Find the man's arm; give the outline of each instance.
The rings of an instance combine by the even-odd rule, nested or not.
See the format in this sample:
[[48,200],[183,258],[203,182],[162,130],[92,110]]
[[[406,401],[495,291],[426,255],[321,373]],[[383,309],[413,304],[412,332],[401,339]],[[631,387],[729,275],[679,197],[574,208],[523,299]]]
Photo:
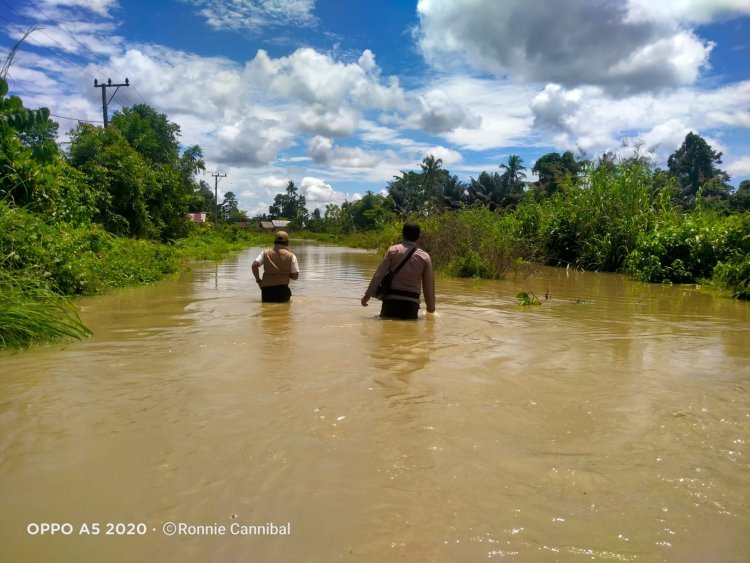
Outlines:
[[436,305],[435,286],[434,272],[433,269],[431,259],[429,259],[422,275],[422,283],[427,311],[429,313],[434,313]]
[[296,255],[293,255],[291,263],[291,266],[290,279],[295,280],[299,279],[299,269],[297,260]]
[[260,265],[256,259],[252,264],[252,271],[256,281],[256,283],[260,284],[261,280],[259,272]]
[[362,306],[366,306],[371,297],[373,297],[379,285],[389,270],[392,256],[390,249],[389,250],[384,257],[373,276],[369,285],[364,295],[361,299]]

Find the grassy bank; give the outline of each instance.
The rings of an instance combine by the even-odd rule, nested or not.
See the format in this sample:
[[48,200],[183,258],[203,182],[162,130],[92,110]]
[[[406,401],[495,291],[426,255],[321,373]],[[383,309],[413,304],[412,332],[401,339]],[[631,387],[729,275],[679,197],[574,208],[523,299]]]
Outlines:
[[327,244],[355,248],[379,250],[383,250],[396,241],[400,240],[400,234],[401,224],[394,223],[383,226],[380,230],[364,231],[349,233],[342,233],[338,234],[304,231],[296,231],[290,234],[293,239],[310,240]]
[[254,233],[247,233],[231,227],[211,228],[194,228],[189,236],[172,245],[112,235],[96,224],[75,226],[63,223],[47,224],[37,215],[0,202],[0,348],[17,349],[63,337],[83,338],[89,334],[76,314],[70,299],[79,296],[104,293],[115,288],[154,282],[180,271],[196,260],[219,260],[230,252],[261,243],[267,238]]

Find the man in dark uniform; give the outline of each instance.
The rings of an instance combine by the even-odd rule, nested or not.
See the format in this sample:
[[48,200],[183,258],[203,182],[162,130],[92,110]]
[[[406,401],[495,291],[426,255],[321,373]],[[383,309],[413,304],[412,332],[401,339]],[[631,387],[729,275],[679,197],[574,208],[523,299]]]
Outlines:
[[420,234],[420,226],[414,223],[405,223],[402,230],[403,242],[389,248],[383,260],[377,269],[361,301],[362,306],[367,306],[369,299],[374,296],[380,283],[389,271],[394,271],[404,260],[408,259],[394,277],[388,294],[383,298],[380,317],[403,319],[417,319],[420,305],[420,290],[424,291],[427,313],[435,313],[435,287],[434,274],[431,259],[427,252],[416,247]]

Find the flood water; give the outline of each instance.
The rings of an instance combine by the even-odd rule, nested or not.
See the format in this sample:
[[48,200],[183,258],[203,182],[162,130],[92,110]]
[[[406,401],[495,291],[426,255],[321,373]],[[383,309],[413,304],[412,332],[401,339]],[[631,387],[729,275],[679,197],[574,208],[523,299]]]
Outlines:
[[[437,279],[438,314],[412,322],[379,320],[377,300],[364,309],[358,302],[380,257],[363,251],[291,242],[302,269],[290,304],[262,304],[249,266],[258,248],[235,255],[218,265],[202,264],[172,280],[78,301],[82,318],[95,334],[89,339],[0,357],[0,560],[11,562],[255,561],[270,562],[664,561],[675,562],[747,562],[750,556],[750,305],[688,288],[641,284],[619,276],[543,268],[533,277],[494,281]],[[533,290],[543,305],[519,307],[515,294]],[[72,533],[42,533],[44,523],[69,524]],[[81,533],[82,524],[101,526],[99,535]],[[185,530],[169,537],[169,522]],[[255,534],[233,535],[249,525]]]

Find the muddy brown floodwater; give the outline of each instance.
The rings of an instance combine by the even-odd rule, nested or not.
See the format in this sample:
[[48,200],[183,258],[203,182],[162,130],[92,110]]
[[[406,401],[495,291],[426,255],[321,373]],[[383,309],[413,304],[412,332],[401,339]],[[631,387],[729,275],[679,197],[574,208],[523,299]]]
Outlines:
[[[546,268],[531,278],[500,281],[438,279],[438,315],[411,322],[379,320],[377,301],[363,309],[358,302],[380,257],[367,252],[293,241],[302,272],[290,304],[261,304],[249,265],[258,248],[234,255],[219,265],[201,265],[173,280],[78,301],[82,318],[95,334],[89,339],[0,357],[0,560],[11,562],[255,561],[272,562],[346,562],[589,561],[747,562],[750,556],[750,305],[689,288],[641,284],[618,276]],[[542,299],[542,306],[519,307],[515,294],[530,290]],[[64,525],[53,535],[42,525]]]

